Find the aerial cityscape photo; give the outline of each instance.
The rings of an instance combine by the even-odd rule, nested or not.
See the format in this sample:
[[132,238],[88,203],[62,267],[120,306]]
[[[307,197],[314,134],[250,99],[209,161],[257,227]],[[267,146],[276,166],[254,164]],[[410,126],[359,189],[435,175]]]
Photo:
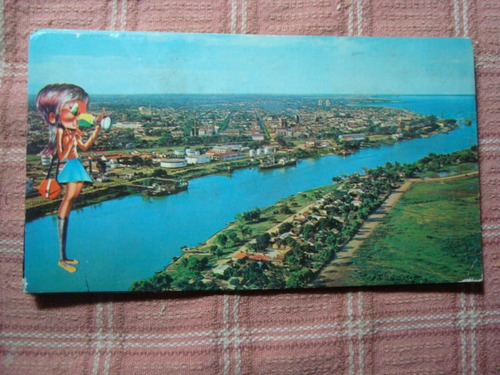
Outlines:
[[[472,53],[468,39],[430,39],[237,36],[233,35],[43,31],[33,35],[30,43],[27,150],[25,278],[27,292],[235,290],[339,287],[344,286],[447,283],[480,281],[482,276],[477,131]],[[46,199],[37,189],[50,171],[57,168],[63,192],[56,199]],[[78,149],[77,157],[89,180],[66,180],[73,151]],[[43,112],[57,93],[69,89],[79,94]],[[86,113],[101,116],[90,126],[81,120]],[[64,109],[72,105],[69,117],[79,124],[75,130],[66,119]],[[71,53],[59,56],[64,45],[71,46]],[[56,145],[49,148],[52,128]],[[71,197],[74,185],[82,189]],[[106,128],[103,118],[111,119]]]

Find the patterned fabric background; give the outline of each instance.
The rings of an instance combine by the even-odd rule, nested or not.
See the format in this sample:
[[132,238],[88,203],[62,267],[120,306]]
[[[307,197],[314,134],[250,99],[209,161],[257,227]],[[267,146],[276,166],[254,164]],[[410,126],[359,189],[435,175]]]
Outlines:
[[[0,276],[0,373],[9,374],[319,374],[500,374],[500,197],[497,185],[500,178],[500,2],[493,0],[351,0],[193,0],[149,1],[127,0],[79,0],[27,1],[0,0]],[[276,34],[451,37],[460,36],[472,38],[474,44],[477,85],[485,281],[482,285],[345,289],[287,293],[195,294],[133,295],[79,294],[34,296],[23,294],[22,288],[26,121],[27,45],[29,34],[40,28]]]

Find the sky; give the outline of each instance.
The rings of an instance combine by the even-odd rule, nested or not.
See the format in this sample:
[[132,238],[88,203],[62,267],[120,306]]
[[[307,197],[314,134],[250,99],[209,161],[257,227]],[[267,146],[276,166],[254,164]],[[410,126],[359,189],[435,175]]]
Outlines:
[[474,75],[473,54],[470,40],[463,38],[395,38],[349,37],[272,36],[225,34],[202,34],[40,30],[30,37],[28,69],[28,94],[35,94],[47,84],[63,82],[79,85],[92,96],[98,94],[275,94],[298,95],[332,94],[399,95],[474,95]]

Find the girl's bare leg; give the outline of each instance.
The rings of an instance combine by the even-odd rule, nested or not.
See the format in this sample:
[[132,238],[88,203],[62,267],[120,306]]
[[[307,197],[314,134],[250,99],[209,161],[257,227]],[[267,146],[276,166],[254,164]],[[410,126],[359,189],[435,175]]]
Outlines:
[[76,271],[76,268],[72,265],[80,263],[76,260],[66,258],[66,245],[68,222],[70,212],[74,201],[79,195],[83,187],[83,182],[71,182],[66,184],[66,192],[58,212],[58,231],[60,254],[60,258],[58,265],[67,271],[72,273]]
[[66,192],[58,212],[58,216],[61,218],[68,218],[74,201],[79,195],[83,187],[84,183],[82,182],[70,182],[66,184]]

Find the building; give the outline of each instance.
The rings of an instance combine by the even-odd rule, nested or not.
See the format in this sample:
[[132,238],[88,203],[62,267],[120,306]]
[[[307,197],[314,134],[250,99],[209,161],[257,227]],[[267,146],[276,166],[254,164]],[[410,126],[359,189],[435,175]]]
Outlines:
[[343,134],[345,135],[340,135],[339,138],[340,141],[349,142],[364,141],[366,138],[365,134]]
[[255,141],[260,141],[264,140],[264,135],[260,133],[253,133],[252,135],[251,133],[252,140]]
[[213,273],[216,274],[223,275],[224,273],[230,266],[226,264],[221,264],[212,269]]
[[143,115],[150,115],[152,114],[152,110],[150,105],[149,107],[144,106],[140,106],[139,109],[140,114]]
[[191,156],[189,157],[196,156],[200,155],[200,153],[198,150],[194,150],[189,148],[185,150],[186,157],[187,156]]
[[42,154],[40,157],[42,166],[46,166],[50,165],[51,161],[51,156]]
[[266,155],[270,155],[274,153],[275,151],[276,150],[272,147],[266,146],[264,148],[264,154]]
[[271,259],[269,256],[261,254],[254,254],[241,252],[237,252],[232,255],[232,259],[235,261],[242,259],[246,259],[258,261],[270,261]]
[[236,160],[241,159],[246,157],[246,155],[238,152],[227,152],[223,154],[219,154],[218,157],[221,160],[227,161],[232,160]]
[[185,159],[166,159],[162,161],[161,160],[160,166],[164,168],[179,168],[187,166],[187,160]]
[[281,118],[280,121],[280,128],[283,129],[287,129],[288,127],[288,119],[286,118]]
[[207,151],[207,154],[214,155],[218,154],[222,154],[232,150],[231,146],[214,146],[211,150]]
[[207,155],[193,155],[191,156],[186,156],[186,160],[187,164],[192,165],[197,164],[201,164],[208,163],[211,161],[211,157]]

